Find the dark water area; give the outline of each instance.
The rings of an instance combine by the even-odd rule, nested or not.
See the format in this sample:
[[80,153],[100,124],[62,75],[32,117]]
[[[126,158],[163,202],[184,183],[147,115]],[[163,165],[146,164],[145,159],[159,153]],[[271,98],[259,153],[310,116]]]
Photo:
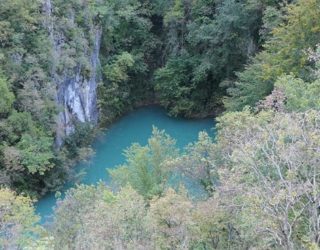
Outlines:
[[[95,184],[100,181],[109,182],[109,178],[106,169],[113,168],[120,164],[124,163],[125,159],[122,152],[133,143],[139,143],[145,145],[152,132],[152,127],[155,126],[161,130],[165,130],[170,136],[176,139],[178,148],[182,149],[188,144],[197,140],[199,131],[205,131],[214,136],[214,118],[200,119],[190,119],[174,118],[170,117],[166,114],[165,110],[157,106],[148,106],[136,110],[124,116],[109,127],[107,131],[97,138],[93,146],[95,153],[88,161],[80,163],[75,167],[77,173],[81,173],[85,171],[80,183],[87,184]],[[41,217],[41,223],[43,224],[49,221],[53,213],[53,208],[56,203],[55,193],[50,193],[39,200],[36,205],[36,211]],[[61,193],[65,191],[69,188],[74,186],[74,183],[67,183]]]

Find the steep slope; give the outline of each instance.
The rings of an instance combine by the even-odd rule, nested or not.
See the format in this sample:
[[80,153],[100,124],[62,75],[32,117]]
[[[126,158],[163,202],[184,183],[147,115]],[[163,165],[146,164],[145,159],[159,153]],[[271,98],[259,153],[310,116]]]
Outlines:
[[[45,24],[49,32],[52,49],[52,55],[53,61],[51,75],[56,85],[56,99],[59,109],[59,113],[57,121],[57,127],[56,142],[59,147],[63,142],[63,137],[70,135],[74,130],[75,122],[88,122],[96,125],[98,120],[97,95],[97,83],[101,80],[99,55],[102,31],[101,27],[97,24],[93,22],[93,17],[87,8],[84,12],[88,21],[84,27],[79,27],[75,20],[76,16],[76,10],[72,8],[66,9],[63,16],[64,20],[68,25],[67,30],[61,25],[61,18],[55,10],[54,2],[50,0],[45,0],[43,7],[46,17]],[[83,46],[75,46],[75,41],[71,40],[66,31],[76,31],[81,41],[84,42]],[[81,54],[81,56],[75,59],[73,62],[65,61],[65,55],[69,53],[71,49],[71,53]],[[85,5],[84,8],[90,7]]]

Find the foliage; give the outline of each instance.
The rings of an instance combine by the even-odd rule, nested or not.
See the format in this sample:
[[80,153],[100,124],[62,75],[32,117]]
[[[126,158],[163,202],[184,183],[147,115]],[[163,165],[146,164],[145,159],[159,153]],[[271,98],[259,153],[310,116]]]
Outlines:
[[57,115],[61,108],[57,104],[58,95],[57,90],[61,83],[63,77],[67,78],[75,74],[75,69],[81,71],[81,75],[86,78],[91,74],[89,54],[93,46],[93,39],[89,27],[96,24],[97,8],[101,6],[102,1],[83,1],[73,0],[68,2],[57,0],[48,1],[28,0],[15,0],[11,1],[0,1],[0,58],[2,71],[1,76],[1,100],[6,102],[0,106],[6,110],[0,112],[0,176],[6,176],[0,183],[8,185],[18,192],[24,192],[37,196],[60,187],[71,172],[69,168],[74,159],[84,152],[85,143],[90,143],[92,138],[88,138],[91,131],[78,133],[78,139],[74,134],[67,138],[68,150],[64,147],[58,148],[55,138],[58,132]]
[[184,195],[178,194],[172,189],[168,189],[164,197],[157,199],[152,200],[150,204],[150,211],[149,211],[153,227],[154,225],[154,231],[153,240],[157,246],[161,249],[184,249],[184,246],[190,246],[192,241],[192,236],[191,229],[193,225],[192,220],[192,204]]
[[0,79],[1,98],[0,105],[0,149],[0,167],[1,175],[7,176],[4,181],[0,180],[0,184],[8,184],[17,190],[32,193],[41,190],[40,184],[47,176],[48,170],[54,167],[53,133],[55,120],[54,116],[56,108],[53,98],[53,87],[49,78],[49,69],[50,54],[49,41],[42,22],[42,17],[40,12],[41,2],[33,0],[15,0],[13,1],[0,1],[0,60],[2,69]]
[[125,151],[126,160],[126,164],[117,167],[116,169],[108,170],[114,183],[119,186],[131,185],[140,194],[147,198],[150,198],[155,195],[161,195],[165,189],[172,174],[172,170],[166,162],[177,155],[177,151],[175,147],[175,141],[163,131],[158,130],[157,128],[153,128],[152,136],[148,141],[148,145],[142,146],[138,144],[134,144]]
[[92,210],[91,207],[95,200],[99,199],[100,195],[99,189],[92,186],[82,186],[78,186],[77,190],[71,189],[67,192],[64,201],[57,202],[57,207],[55,211],[56,215],[54,218],[54,225],[52,233],[55,239],[55,243],[57,247],[61,246],[65,247],[70,248],[75,241],[77,237],[78,230],[81,225],[83,225],[83,219],[82,215],[87,214]]
[[9,113],[11,111],[13,102],[14,102],[14,94],[9,90],[8,85],[6,79],[2,74],[0,71],[0,110],[0,116],[5,115]]
[[[62,127],[57,122],[61,109],[57,104],[63,91],[62,86],[76,75],[80,75],[80,83],[96,74],[100,125],[109,124],[125,112],[137,106],[153,103],[161,103],[173,116],[202,117],[218,113],[222,108],[222,97],[228,82],[236,77],[234,71],[241,70],[249,57],[257,52],[265,40],[269,39],[271,30],[282,20],[282,1],[254,1],[250,0],[238,1],[233,0],[223,1],[198,1],[182,0],[168,1],[150,0],[146,1],[134,0],[87,1],[77,0],[63,1],[14,0],[0,2],[0,61],[2,70],[0,76],[0,166],[1,176],[6,176],[1,184],[8,184],[16,190],[42,194],[60,186],[71,172],[70,165],[77,159],[84,159],[91,151],[87,146],[91,141],[89,124],[76,125],[75,131],[61,141],[60,136]],[[91,65],[92,56],[99,57],[95,73]],[[34,145],[27,139],[28,135],[39,140]],[[268,89],[257,98],[264,97],[270,90]],[[26,149],[27,145],[34,148],[30,150]],[[101,40],[97,39],[97,34],[101,35]],[[41,152],[39,156],[35,156],[37,151]]]
[[161,42],[153,28],[153,1],[147,1],[143,3],[137,0],[129,0],[117,1],[113,0],[105,3],[106,12],[102,17],[104,35],[101,46],[102,53],[103,81],[99,87],[99,105],[102,111],[101,123],[109,123],[126,111],[142,102],[150,102],[153,97],[152,75],[154,70],[160,62],[158,57],[161,52]]
[[89,146],[93,141],[95,135],[94,130],[94,129],[90,123],[77,123],[75,126],[75,131],[67,137],[65,139],[65,148],[67,149],[68,153],[68,157],[72,159],[75,158],[80,157],[81,149],[88,147],[91,147]]
[[[108,188],[101,184],[96,187],[81,186],[69,191],[65,200],[61,201],[56,211],[54,235],[60,244],[71,248],[75,246],[100,248],[133,247],[148,246],[148,248],[173,249],[224,249],[229,248],[246,249],[253,247],[260,249],[302,249],[319,246],[319,215],[318,208],[320,192],[318,166],[320,136],[319,125],[320,115],[318,111],[310,110],[303,113],[282,113],[271,111],[261,111],[255,114],[248,109],[241,112],[229,112],[218,119],[218,135],[215,143],[204,133],[199,134],[199,141],[188,146],[186,154],[167,157],[165,143],[159,143],[165,134],[155,130],[147,146],[132,145],[126,168],[134,168],[134,173],[120,168],[113,171],[122,182],[122,187],[119,192],[112,193]],[[143,164],[147,162],[166,162],[165,166],[182,172],[202,183],[211,196],[203,200],[192,200],[183,188],[178,192],[165,185],[160,193],[144,192],[153,190],[153,186],[144,185],[152,178],[137,178],[138,166],[143,165],[142,169],[149,170]],[[159,147],[151,147],[151,139]],[[150,148],[157,149],[146,154]],[[155,134],[160,137],[155,140]],[[151,189],[141,189],[146,186]]]
[[135,191],[129,187],[121,189],[119,193],[113,194],[105,185],[101,184],[96,187],[90,186],[80,186],[75,189],[71,189],[67,194],[65,199],[59,203],[56,212],[55,220],[53,226],[53,234],[55,238],[56,249],[65,248],[106,248],[110,249],[125,248],[143,248],[151,245],[146,216],[146,209],[144,199]]
[[175,167],[179,169],[184,175],[193,180],[199,183],[206,192],[210,195],[212,195],[218,180],[218,177],[213,161],[216,151],[211,137],[205,132],[200,132],[199,135],[198,141],[192,144],[188,145],[184,154],[176,159],[173,163]]
[[315,47],[319,40],[320,23],[318,18],[320,11],[319,5],[317,0],[301,0],[287,6],[287,15],[284,17],[285,21],[278,27],[273,30],[273,36],[264,46],[265,50],[260,53],[253,59],[252,63],[247,66],[245,71],[238,73],[238,79],[233,86],[229,88],[228,92],[229,96],[225,101],[226,110],[241,110],[245,105],[255,106],[257,102],[266,96],[271,93],[275,82],[280,75],[290,73],[307,81],[310,76],[308,72],[308,55],[306,52],[307,49]]
[[106,65],[105,68],[105,74],[106,78],[112,82],[119,83],[119,82],[128,80],[128,76],[127,71],[134,65],[134,61],[133,56],[126,52],[116,57],[115,61],[110,65]]
[[[129,75],[128,74],[134,65],[135,62],[133,56],[127,52],[122,53],[122,54],[115,56],[115,58],[111,63],[106,65],[104,69],[104,74],[106,79],[109,83],[108,87],[104,86],[100,86],[100,96],[102,97],[99,105],[105,109],[112,109],[111,113],[116,116],[120,115],[125,109],[125,104],[124,100],[128,98],[130,93],[130,89],[123,85],[127,83],[129,79]],[[108,119],[112,119],[110,116]]]
[[285,102],[285,106],[288,111],[296,111],[301,112],[306,111],[311,109],[318,110],[320,109],[319,92],[320,94],[320,81],[318,80],[311,83],[304,82],[303,79],[295,78],[291,75],[289,76],[283,76],[277,80],[275,84],[275,88],[279,89],[284,92],[286,98]]
[[13,111],[10,115],[2,125],[1,129],[2,139],[7,142],[11,145],[14,145],[21,140],[22,135],[26,133],[32,136],[36,136],[38,134],[36,133],[41,133],[37,128],[35,123],[32,119],[32,117],[30,113],[26,112],[21,112]]
[[[75,189],[71,189],[67,194],[65,199],[60,201],[55,211],[55,220],[52,229],[55,241],[55,249],[65,248],[69,249],[76,248],[101,248],[116,249],[120,248],[129,249],[173,249],[183,249],[187,248],[204,249],[200,247],[205,244],[208,249],[212,249],[210,230],[214,220],[218,223],[218,216],[216,217],[209,207],[213,202],[204,202],[198,208],[190,201],[184,191],[176,192],[172,189],[168,189],[162,197],[158,197],[151,200],[149,205],[145,203],[145,199],[132,188],[128,186],[123,188],[117,193],[112,193],[103,183],[95,187],[89,186],[79,186]],[[207,220],[204,225],[203,221],[208,214],[212,215],[210,222]]]
[[40,173],[38,174],[43,175],[45,171],[53,167],[52,161],[54,157],[52,152],[51,147],[53,143],[52,138],[48,137],[41,137],[36,140],[29,135],[28,134],[24,134],[21,139],[17,146],[20,151],[21,149],[21,164],[25,166],[31,174]]
[[[261,113],[257,118],[248,112],[244,113],[227,114],[227,117],[220,118],[224,126],[219,132],[219,137],[224,139],[220,140],[218,145],[222,158],[216,162],[222,167],[220,171],[221,193],[229,200],[226,206],[230,213],[234,215],[234,225],[242,238],[242,241],[251,246],[255,245],[259,248],[276,246],[287,249],[304,248],[310,245],[317,245],[319,240],[317,227],[319,226],[317,222],[319,214],[315,211],[319,192],[317,158],[318,158],[319,132],[318,122],[320,113],[316,111],[310,111],[305,113]],[[239,120],[239,116],[244,118],[244,126],[234,126],[234,119]]]
[[41,226],[37,225],[39,218],[34,212],[34,208],[32,202],[30,198],[19,195],[5,188],[1,188],[0,191],[0,249],[20,249],[29,246],[31,246],[35,238],[44,235],[44,230]]
[[[277,1],[273,0],[174,0],[170,1],[150,0],[89,0],[52,0],[52,14],[45,13],[43,2],[36,0],[0,1],[0,248],[9,249],[271,249],[318,249],[320,245],[320,184],[319,174],[320,130],[319,95],[320,91],[319,72],[320,5],[318,0]],[[191,117],[213,114],[222,106],[222,97],[227,94],[223,101],[227,112],[217,119],[217,135],[214,139],[202,131],[197,141],[191,144],[181,153],[176,149],[174,140],[163,131],[154,128],[147,145],[134,144],[125,151],[126,163],[109,171],[112,178],[113,190],[101,183],[95,186],[80,185],[69,190],[63,199],[58,201],[53,224],[47,234],[38,224],[39,218],[35,214],[32,200],[22,194],[27,193],[35,196],[60,187],[70,171],[68,164],[75,158],[87,157],[87,146],[92,143],[94,134],[91,125],[86,123],[77,124],[74,131],[66,138],[61,149],[55,148],[56,118],[59,108],[56,104],[56,86],[61,80],[62,75],[69,78],[78,70],[83,78],[91,76],[90,56],[95,40],[92,30],[103,31],[100,52],[101,67],[97,67],[102,74],[98,89],[101,124],[110,122],[127,110],[145,103],[158,102],[166,108],[171,115]],[[207,195],[191,197],[191,191],[182,187],[174,191],[172,187],[177,175],[199,183]],[[54,46],[59,56],[51,52]],[[21,194],[10,191],[9,187]]]
[[192,70],[194,62],[193,60],[188,60],[181,57],[181,58],[169,60],[168,64],[163,68],[158,70],[156,74],[156,83],[157,81],[156,89],[160,94],[161,103],[165,108],[169,109],[170,114],[176,116],[180,114],[187,116],[191,116],[194,104],[194,103],[190,98],[196,87],[192,80],[192,76],[189,75]]
[[156,71],[155,87],[161,103],[167,108],[172,115],[180,115],[191,117],[197,114],[205,115],[219,108],[224,91],[224,83],[235,78],[234,71],[241,70],[248,57],[254,54],[261,44],[259,37],[259,30],[263,28],[266,34],[267,27],[262,28],[262,20],[264,9],[269,6],[275,8],[279,5],[272,1],[240,1],[228,0],[226,1],[172,1],[172,10],[167,10],[164,17],[165,28],[168,34],[165,42],[166,46],[165,54],[168,59],[163,67]]

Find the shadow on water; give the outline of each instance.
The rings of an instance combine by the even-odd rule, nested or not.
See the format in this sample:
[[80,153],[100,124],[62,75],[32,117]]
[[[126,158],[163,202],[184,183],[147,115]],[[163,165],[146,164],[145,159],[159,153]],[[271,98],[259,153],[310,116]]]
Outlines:
[[[207,131],[210,135],[214,136],[214,121],[212,118],[202,119],[190,119],[174,118],[170,117],[166,114],[165,110],[157,106],[148,106],[136,110],[126,115],[109,127],[107,131],[98,138],[93,145],[95,153],[88,161],[80,163],[75,167],[76,173],[80,174],[84,171],[86,172],[83,177],[81,183],[86,184],[95,184],[100,181],[108,183],[109,179],[106,168],[112,168],[124,162],[123,150],[135,142],[145,145],[151,134],[153,125],[164,131],[177,140],[177,147],[183,149],[188,143],[196,141],[200,131]],[[54,193],[50,193],[40,199],[36,205],[36,211],[41,217],[41,223],[44,224],[50,222],[52,218],[53,210],[57,200]],[[64,192],[75,185],[75,183],[67,183],[61,192],[63,197]]]

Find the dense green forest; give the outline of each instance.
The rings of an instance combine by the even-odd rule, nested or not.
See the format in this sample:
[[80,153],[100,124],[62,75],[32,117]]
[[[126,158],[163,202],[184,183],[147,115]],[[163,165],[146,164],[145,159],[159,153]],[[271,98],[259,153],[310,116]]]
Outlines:
[[[320,10],[320,0],[50,0],[0,0],[0,249],[279,249],[320,249]],[[170,115],[191,118],[214,116],[217,122],[217,134],[214,139],[204,132],[199,134],[199,139],[180,153],[173,138],[155,127],[147,145],[134,144],[125,151],[126,163],[108,172],[112,180],[109,187],[102,183],[95,186],[81,185],[69,190],[64,199],[59,200],[52,225],[48,229],[38,224],[39,216],[35,214],[34,201],[49,191],[57,191],[68,180],[74,177],[72,166],[92,153],[90,146],[99,128],[103,128],[128,111],[140,106],[157,103],[164,107]],[[62,106],[60,91],[64,85],[56,82],[70,82],[75,72],[79,75],[78,82],[91,84],[92,79],[97,79],[97,105],[99,116],[98,124],[82,119],[71,119],[72,129],[61,136],[60,114],[64,109],[72,110],[70,105]],[[183,185],[173,186],[170,180],[177,173],[198,182],[205,194],[194,198]],[[95,47],[99,47],[99,64],[95,56]]]

